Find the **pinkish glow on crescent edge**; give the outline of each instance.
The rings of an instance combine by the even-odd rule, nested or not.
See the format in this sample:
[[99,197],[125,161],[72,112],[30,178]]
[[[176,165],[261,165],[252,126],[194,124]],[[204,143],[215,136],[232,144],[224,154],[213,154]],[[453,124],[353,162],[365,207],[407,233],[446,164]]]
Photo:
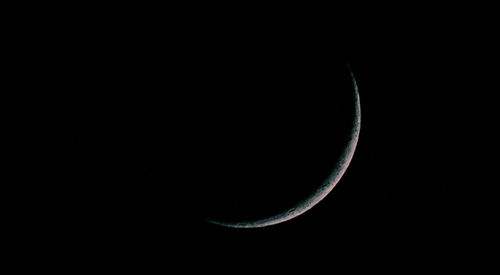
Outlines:
[[348,143],[335,167],[326,181],[309,197],[297,205],[282,213],[263,219],[253,221],[235,222],[234,223],[222,222],[206,219],[207,222],[223,226],[237,228],[255,228],[268,226],[278,224],[294,218],[302,214],[310,209],[326,197],[332,190],[340,180],[350,163],[355,151],[359,136],[361,121],[361,113],[360,102],[357,83],[351,70],[351,76],[354,88],[354,99],[355,105],[353,126]]

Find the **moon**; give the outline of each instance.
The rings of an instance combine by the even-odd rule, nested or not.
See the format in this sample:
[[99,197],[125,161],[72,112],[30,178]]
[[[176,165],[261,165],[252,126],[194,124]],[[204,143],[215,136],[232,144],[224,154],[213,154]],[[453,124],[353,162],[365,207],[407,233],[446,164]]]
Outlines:
[[348,65],[353,87],[353,101],[354,107],[353,116],[352,129],[349,135],[348,141],[339,159],[334,168],[328,177],[313,193],[293,207],[276,215],[257,220],[237,222],[224,222],[211,219],[205,219],[206,222],[222,226],[236,228],[259,228],[279,224],[297,217],[304,213],[313,207],[326,197],[333,189],[343,176],[351,161],[355,151],[359,137],[361,122],[361,116],[360,99],[356,80],[350,67]]

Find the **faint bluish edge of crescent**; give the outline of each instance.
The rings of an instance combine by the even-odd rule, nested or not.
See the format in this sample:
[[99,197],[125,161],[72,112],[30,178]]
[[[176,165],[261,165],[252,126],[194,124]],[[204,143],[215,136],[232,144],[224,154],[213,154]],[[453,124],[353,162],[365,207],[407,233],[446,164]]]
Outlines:
[[223,226],[237,228],[255,228],[268,226],[278,224],[294,218],[302,214],[310,209],[326,197],[333,189],[340,180],[347,169],[351,161],[355,151],[359,137],[361,122],[361,114],[360,101],[357,82],[351,70],[351,76],[354,88],[354,97],[355,105],[353,127],[349,138],[349,142],[339,159],[333,171],[325,182],[310,196],[296,207],[290,209],[283,213],[259,220],[253,221],[236,222],[232,223],[215,221],[216,220],[204,219],[208,222]]

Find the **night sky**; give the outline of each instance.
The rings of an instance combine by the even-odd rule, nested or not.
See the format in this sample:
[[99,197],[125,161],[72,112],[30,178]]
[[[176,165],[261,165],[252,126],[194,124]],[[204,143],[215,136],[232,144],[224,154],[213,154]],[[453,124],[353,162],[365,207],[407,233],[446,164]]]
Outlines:
[[[21,49],[29,56],[23,66],[30,78],[21,83],[24,102],[20,118],[22,127],[22,198],[12,205],[12,247],[6,251],[22,265],[44,264],[74,268],[102,265],[118,268],[133,266],[155,266],[166,272],[276,272],[391,271],[438,268],[446,270],[474,264],[472,256],[479,242],[471,231],[479,223],[471,206],[475,194],[466,189],[475,163],[467,156],[475,150],[463,144],[475,135],[467,110],[462,106],[469,99],[460,92],[467,90],[472,76],[465,65],[472,59],[463,52],[470,40],[461,37],[468,24],[457,25],[451,18],[441,18],[440,12],[401,7],[400,13],[359,13],[355,4],[348,7],[321,6],[218,5],[189,1],[183,6],[142,9],[131,7],[70,8],[71,12],[44,17],[33,24]],[[346,140],[352,117],[348,63],[357,80],[361,101],[361,131],[357,150],[347,171],[329,196],[305,214],[282,224],[254,230],[230,229],[206,223],[200,218],[208,214],[229,219],[256,218],[291,205],[327,176]]]

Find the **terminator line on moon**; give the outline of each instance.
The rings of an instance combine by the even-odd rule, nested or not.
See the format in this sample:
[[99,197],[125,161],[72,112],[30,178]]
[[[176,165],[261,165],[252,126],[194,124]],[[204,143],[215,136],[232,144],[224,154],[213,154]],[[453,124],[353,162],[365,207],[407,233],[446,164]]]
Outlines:
[[352,71],[350,71],[353,87],[353,96],[354,108],[352,129],[349,136],[349,140],[333,170],[327,179],[310,196],[293,207],[279,214],[262,219],[250,221],[232,222],[224,222],[208,219],[204,219],[208,222],[222,226],[237,228],[258,228],[278,224],[292,219],[302,214],[310,209],[326,197],[340,180],[350,163],[356,148],[360,131],[361,117],[360,102],[357,84]]

